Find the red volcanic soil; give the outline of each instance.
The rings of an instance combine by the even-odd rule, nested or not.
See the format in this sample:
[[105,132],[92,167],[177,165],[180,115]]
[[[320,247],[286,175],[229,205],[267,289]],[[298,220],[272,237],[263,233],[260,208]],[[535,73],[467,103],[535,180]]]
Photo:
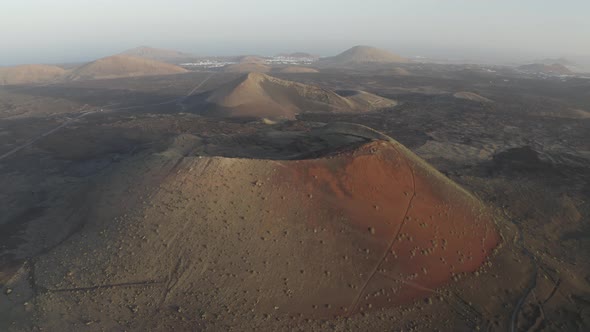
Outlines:
[[455,274],[475,271],[482,265],[490,252],[498,243],[500,238],[489,215],[485,213],[484,206],[468,193],[436,171],[398,144],[376,141],[349,152],[316,160],[308,160],[285,163],[286,169],[282,173],[283,181],[292,182],[303,181],[313,200],[309,200],[311,210],[331,209],[333,214],[342,216],[339,223],[318,216],[307,221],[312,226],[323,226],[336,232],[343,224],[355,233],[367,254],[367,259],[372,267],[362,273],[363,281],[353,287],[343,304],[346,311],[352,312],[401,304],[429,295],[434,289],[450,282]]
[[[178,138],[168,150],[151,155],[139,156],[105,177],[100,189],[89,201],[87,223],[81,231],[38,260],[35,265],[35,281],[38,288],[52,291],[39,294],[39,320],[47,330],[66,331],[68,326],[92,319],[95,329],[116,330],[120,320],[132,322],[131,330],[205,330],[209,321],[178,320],[180,311],[194,317],[213,315],[222,322],[246,331],[264,326],[271,330],[288,330],[312,318],[330,318],[342,316],[363,320],[357,313],[394,307],[432,296],[447,298],[445,286],[454,286],[454,275],[477,283],[465,275],[480,268],[501,239],[492,218],[482,203],[398,143],[385,137],[376,140],[355,128],[322,129],[290,142],[284,134],[274,133],[273,142],[284,141],[280,146],[304,144],[319,158],[290,160],[193,156],[200,144],[198,138],[188,135]],[[29,286],[29,278],[22,278],[20,284]],[[67,319],[59,315],[68,311]],[[226,329],[217,325],[213,330]]]

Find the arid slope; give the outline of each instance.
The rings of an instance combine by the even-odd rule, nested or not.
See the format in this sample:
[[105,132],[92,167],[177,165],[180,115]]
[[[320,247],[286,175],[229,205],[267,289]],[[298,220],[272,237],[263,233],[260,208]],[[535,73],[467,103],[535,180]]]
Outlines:
[[317,69],[308,67],[300,66],[289,66],[279,70],[280,73],[316,73],[320,72]]
[[104,79],[127,77],[166,75],[184,73],[188,72],[187,70],[177,66],[161,62],[135,57],[121,55],[117,55],[100,59],[82,66],[75,69],[66,76],[70,80],[81,80]]
[[142,46],[122,52],[120,55],[136,57],[157,61],[172,63],[178,63],[186,61],[196,57],[190,54],[178,51],[166,49],[155,48],[147,46]]
[[[87,207],[80,207],[81,230],[19,271],[9,283],[14,301],[29,301],[26,305],[14,302],[10,319],[34,314],[36,326],[49,330],[79,330],[90,326],[95,330],[183,330],[256,329],[288,330],[295,327],[311,329],[315,318],[347,317],[360,327],[382,329],[396,320],[396,307],[434,296],[444,297],[446,288],[485,272],[487,260],[500,242],[500,234],[490,211],[473,196],[432,168],[400,144],[379,133],[354,126],[335,126],[296,135],[297,139],[312,139],[330,149],[315,151],[316,157],[296,157],[289,159],[249,159],[203,156],[201,139],[191,135],[179,135],[163,152],[138,154],[97,180]],[[444,322],[431,322],[425,317],[422,325],[432,329],[446,326]],[[361,313],[378,314],[387,320],[367,319]],[[284,140],[286,144],[299,144],[277,134],[273,142]],[[449,307],[444,301],[436,301],[439,309]],[[455,300],[450,291],[446,301],[455,305]],[[35,295],[34,302],[28,300],[31,293]]]
[[224,72],[243,73],[248,73],[252,72],[265,73],[269,72],[271,69],[271,67],[263,64],[257,63],[239,63],[235,64],[227,65],[227,66],[223,68]]
[[369,46],[355,46],[335,56],[320,59],[320,63],[324,65],[339,66],[366,64],[404,63],[409,61],[407,59],[388,51]]
[[64,75],[66,71],[60,67],[47,65],[36,65],[23,65],[11,67],[0,67],[0,85],[9,85],[26,84],[50,82],[59,79]]
[[[339,95],[335,92],[316,86],[283,80],[260,73],[250,73],[205,95],[206,113],[210,115],[237,117],[264,117],[276,119],[285,118],[293,118],[298,114],[304,112],[364,112],[394,106],[394,101],[364,92],[356,91],[348,91],[346,96]],[[203,96],[195,96],[195,100],[202,101]]]

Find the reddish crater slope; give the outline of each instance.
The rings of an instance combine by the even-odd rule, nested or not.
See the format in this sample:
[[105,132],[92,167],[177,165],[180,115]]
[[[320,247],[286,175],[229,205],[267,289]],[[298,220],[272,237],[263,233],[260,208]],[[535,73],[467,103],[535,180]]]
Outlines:
[[376,141],[352,151],[325,158],[287,163],[281,175],[285,182],[297,183],[301,181],[305,184],[305,194],[314,196],[308,207],[311,211],[326,211],[332,218],[319,214],[307,220],[311,227],[326,227],[336,236],[341,237],[343,253],[358,260],[355,264],[359,278],[349,285],[339,285],[344,289],[349,289],[339,306],[349,311],[355,311],[396,305],[428,295],[436,288],[450,282],[455,274],[474,271],[481,266],[489,253],[499,243],[499,237],[489,216],[480,202],[398,144],[381,141]]
[[[251,159],[203,156],[201,139],[190,135],[181,136],[165,151],[136,157],[101,179],[99,188],[83,209],[84,229],[35,262],[35,286],[46,291],[38,296],[39,322],[49,330],[63,330],[90,319],[104,330],[115,330],[121,320],[129,323],[130,329],[171,330],[205,330],[209,321],[201,318],[204,312],[242,330],[276,322],[275,331],[306,325],[306,318],[330,318],[340,315],[362,320],[358,312],[384,310],[432,296],[445,297],[445,287],[455,284],[454,278],[478,271],[501,239],[491,215],[482,203],[431,167],[400,144],[376,132],[366,134],[351,126],[307,132],[270,132],[266,142],[251,138],[258,150],[266,145],[269,150],[306,146],[306,154],[282,159]],[[237,143],[249,142],[246,136],[224,147],[243,150]],[[29,286],[29,279],[23,278],[13,288]],[[187,321],[170,314],[170,310],[187,315]]]

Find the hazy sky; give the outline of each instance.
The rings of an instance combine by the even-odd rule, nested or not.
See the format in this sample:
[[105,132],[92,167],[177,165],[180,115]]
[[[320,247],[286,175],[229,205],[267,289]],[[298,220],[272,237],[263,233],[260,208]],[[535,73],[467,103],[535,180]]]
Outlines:
[[81,61],[109,55],[140,45],[177,49],[204,55],[255,54],[269,55],[284,51],[307,51],[329,56],[357,44],[367,44],[386,48],[406,56],[420,55],[470,58],[488,56],[536,57],[570,55],[590,55],[590,0],[582,0],[297,0],[34,0],[2,0],[0,7],[0,65],[23,63]]

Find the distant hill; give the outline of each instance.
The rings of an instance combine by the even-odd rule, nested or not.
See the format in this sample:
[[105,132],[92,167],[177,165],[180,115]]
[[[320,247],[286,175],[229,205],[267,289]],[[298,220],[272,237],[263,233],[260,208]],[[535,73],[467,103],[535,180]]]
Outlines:
[[562,57],[563,58],[548,58],[535,61],[533,62],[536,63],[549,65],[558,64],[565,66],[575,66],[575,63],[567,59]]
[[11,85],[26,84],[50,82],[59,79],[67,72],[62,68],[56,66],[32,64],[30,65],[23,65],[11,67],[0,67],[0,85]]
[[196,56],[191,54],[186,53],[174,50],[155,48],[147,46],[142,46],[122,52],[119,55],[131,56],[158,61],[172,63],[177,63],[186,62],[196,58]]
[[339,66],[344,65],[367,64],[401,63],[409,62],[409,60],[391,52],[373,47],[367,46],[355,46],[335,56],[320,59],[320,63],[326,65],[337,65]]
[[317,73],[320,72],[316,69],[307,67],[299,66],[287,66],[289,67],[285,67],[279,70],[280,73]]
[[223,72],[245,73],[254,72],[266,73],[270,71],[271,67],[266,65],[262,63],[252,62],[243,62],[245,63],[240,63],[228,65],[223,68]]
[[204,95],[195,96],[192,101],[196,104],[206,103],[207,115],[230,117],[251,117],[277,119],[284,118],[293,118],[298,114],[304,112],[361,112],[394,106],[396,102],[382,97],[359,91],[347,91],[341,94],[320,87],[283,80],[260,73],[250,73],[240,78]]
[[270,66],[266,65],[266,61],[262,58],[257,56],[242,56],[237,59],[238,63],[225,66],[223,69],[224,72],[245,73],[255,72],[266,73],[272,70]]
[[188,72],[186,69],[170,64],[147,59],[135,57],[119,55],[106,57],[84,65],[73,70],[67,75],[67,79],[72,80],[82,80],[103,79],[127,77],[165,75],[176,74]]
[[254,56],[249,55],[245,56],[240,57],[238,62],[241,63],[254,63],[265,64],[266,62],[267,61],[263,58],[258,56]]
[[519,66],[518,69],[528,72],[539,73],[554,75],[570,75],[574,73],[565,66],[561,64],[555,63],[550,65],[541,63],[533,63],[535,64],[530,64]]
[[308,53],[302,52],[296,52],[292,53],[282,53],[277,55],[278,57],[282,57],[300,59],[311,59],[315,60],[319,59],[319,56]]

